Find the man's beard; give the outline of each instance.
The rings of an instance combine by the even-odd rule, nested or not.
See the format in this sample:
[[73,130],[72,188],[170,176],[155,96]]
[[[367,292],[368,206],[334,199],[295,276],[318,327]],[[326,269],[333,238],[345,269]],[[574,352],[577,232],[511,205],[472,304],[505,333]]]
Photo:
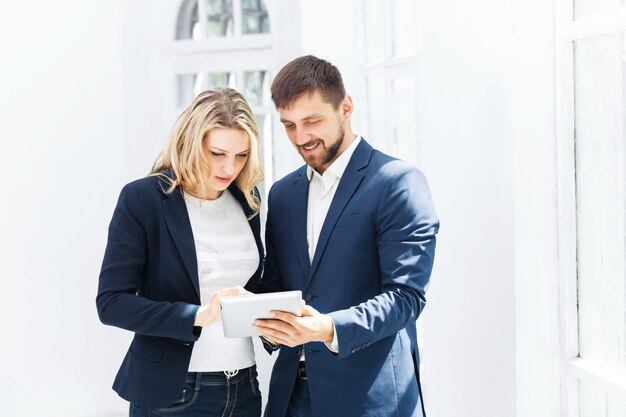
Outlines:
[[322,158],[321,162],[314,165],[310,164],[312,168],[317,169],[328,164],[333,161],[336,157],[340,148],[343,143],[345,132],[343,126],[339,124],[339,128],[336,140],[330,147],[326,149],[326,154]]
[[343,126],[339,125],[338,137],[333,145],[328,149],[326,154],[322,161],[321,165],[325,165],[329,163],[334,160],[343,142],[345,132]]

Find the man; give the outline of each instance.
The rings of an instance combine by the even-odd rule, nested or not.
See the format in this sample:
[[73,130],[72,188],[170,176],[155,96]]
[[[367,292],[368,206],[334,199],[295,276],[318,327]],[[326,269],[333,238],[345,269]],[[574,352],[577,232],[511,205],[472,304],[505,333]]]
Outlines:
[[419,367],[415,322],[425,305],[425,294],[433,263],[438,222],[426,180],[415,167],[373,149],[364,139],[353,134],[349,123],[354,104],[345,91],[340,73],[331,63],[312,56],[303,56],[289,63],[278,73],[271,87],[273,100],[289,138],[307,164],[277,182],[271,189],[266,234],[267,255],[262,284],[266,291],[301,290],[306,304],[302,317],[274,311],[274,320],[258,320],[255,324],[265,338],[281,346],[272,374],[265,417],[424,416],[418,371]]

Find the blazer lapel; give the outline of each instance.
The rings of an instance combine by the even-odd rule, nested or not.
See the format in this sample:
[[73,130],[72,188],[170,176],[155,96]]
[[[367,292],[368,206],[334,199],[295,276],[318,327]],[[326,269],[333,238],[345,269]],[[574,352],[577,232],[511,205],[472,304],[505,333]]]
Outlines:
[[188,275],[191,280],[198,299],[200,299],[197,258],[193,234],[185,203],[182,195],[180,189],[176,189],[169,198],[164,199],[162,202],[165,220],[168,229],[173,239],[187,271]]
[[297,257],[303,272],[303,276],[306,277],[309,275],[310,263],[307,246],[307,211],[309,183],[306,173],[306,166],[301,171],[299,176],[292,185],[290,199],[292,229],[293,236]]
[[342,176],[323,224],[315,251],[314,257],[308,277],[309,282],[315,273],[335,225],[343,211],[360,184],[364,176],[359,170],[368,165],[371,156],[372,148],[363,138],[360,144],[356,148],[346,169]]

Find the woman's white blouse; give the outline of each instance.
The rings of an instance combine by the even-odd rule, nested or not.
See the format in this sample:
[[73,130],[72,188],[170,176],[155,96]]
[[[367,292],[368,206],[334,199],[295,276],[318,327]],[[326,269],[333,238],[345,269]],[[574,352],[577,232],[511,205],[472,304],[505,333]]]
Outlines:
[[[184,197],[192,228],[197,256],[199,283],[202,304],[208,303],[212,295],[221,289],[245,284],[258,268],[259,262],[259,254],[251,228],[241,206],[228,190],[215,200],[202,200],[185,193]],[[204,372],[242,369],[255,364],[254,350],[251,338],[225,338],[223,334],[222,323],[218,322],[203,328],[201,336],[194,346],[188,372]]]

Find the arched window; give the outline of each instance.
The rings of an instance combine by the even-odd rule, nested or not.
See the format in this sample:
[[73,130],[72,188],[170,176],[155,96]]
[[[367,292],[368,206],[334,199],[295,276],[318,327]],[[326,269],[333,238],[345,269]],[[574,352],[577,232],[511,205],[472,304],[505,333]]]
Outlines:
[[269,33],[269,19],[267,10],[262,0],[204,0],[186,0],[181,5],[178,17],[176,39],[192,39],[197,40],[205,38],[214,38],[263,33]]
[[273,64],[273,47],[270,18],[264,0],[182,0],[176,14],[174,39],[166,46],[163,72],[165,89],[163,94],[164,126],[169,129],[178,115],[201,91],[221,86],[229,86],[241,92],[249,102],[255,115],[261,135],[266,183],[271,184],[273,177],[272,152],[272,108],[269,89],[271,81],[270,70]]

